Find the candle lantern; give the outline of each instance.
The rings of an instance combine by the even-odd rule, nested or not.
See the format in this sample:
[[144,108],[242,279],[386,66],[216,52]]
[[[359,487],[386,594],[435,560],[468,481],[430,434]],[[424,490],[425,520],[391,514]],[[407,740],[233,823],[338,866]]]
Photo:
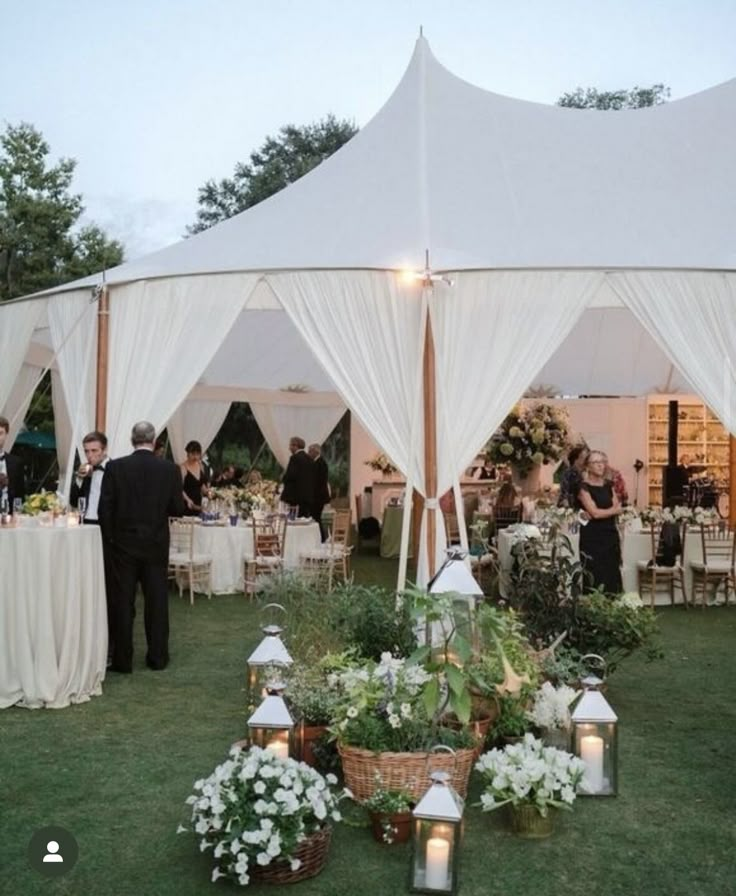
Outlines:
[[[270,668],[276,666],[287,667],[292,665],[293,661],[281,638],[283,628],[274,622],[262,625],[263,639],[247,659],[248,691],[251,701],[256,702],[266,695],[266,678]],[[275,608],[285,613],[284,608],[278,604],[269,604],[263,607],[263,611]]]
[[430,776],[431,784],[413,811],[413,834],[410,867],[409,892],[451,894],[457,893],[459,849],[461,836],[464,801],[449,784],[450,775],[443,771],[433,771]]
[[583,681],[587,687],[572,714],[572,752],[583,760],[586,766],[585,772],[577,790],[579,795],[610,796],[617,795],[617,716],[603,695],[591,687],[592,683],[590,678]]
[[268,693],[260,705],[250,717],[247,722],[251,743],[262,748],[271,750],[281,758],[287,758],[295,753],[293,740],[294,730],[294,723],[282,695],[284,685],[280,682],[275,682],[268,685]]

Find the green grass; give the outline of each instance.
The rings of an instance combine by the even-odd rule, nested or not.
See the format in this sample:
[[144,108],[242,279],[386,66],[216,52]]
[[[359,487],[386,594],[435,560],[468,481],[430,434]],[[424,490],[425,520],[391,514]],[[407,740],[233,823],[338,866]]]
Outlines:
[[[259,637],[257,612],[240,594],[197,601],[193,608],[176,596],[171,598],[172,664],[163,674],[145,669],[141,612],[138,616],[133,676],[108,676],[102,697],[61,711],[9,709],[0,713],[0,894],[94,894],[98,896],[160,896],[241,891],[228,883],[209,884],[209,859],[200,853],[191,834],[175,835],[178,822],[187,822],[186,798],[195,779],[209,773],[245,730],[243,682],[245,659]],[[686,612],[677,607],[660,612],[667,658],[653,665],[632,657],[612,679],[608,697],[620,716],[620,795],[616,798],[579,800],[573,813],[559,814],[555,836],[544,842],[522,841],[507,833],[500,817],[467,807],[461,869],[461,894],[628,896],[710,896],[736,894],[735,731],[733,646],[736,641],[736,609],[718,608]],[[373,842],[366,828],[337,826],[327,868],[321,875],[292,889],[298,896],[405,893],[408,856],[405,847],[383,847]],[[26,846],[34,830],[53,823],[71,829],[80,844],[80,859],[71,873],[57,880],[41,879],[26,865]],[[364,555],[356,559],[356,576],[361,582],[393,585],[397,564]],[[273,888],[250,887],[246,892],[274,892]]]

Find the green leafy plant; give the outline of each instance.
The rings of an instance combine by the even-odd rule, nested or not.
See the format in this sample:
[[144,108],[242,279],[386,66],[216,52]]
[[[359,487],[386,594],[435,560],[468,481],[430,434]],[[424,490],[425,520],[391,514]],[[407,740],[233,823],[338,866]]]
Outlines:
[[531,689],[525,687],[520,696],[516,697],[507,695],[499,698],[500,711],[498,717],[494,723],[492,731],[493,737],[497,740],[505,738],[514,738],[523,736],[531,729],[532,724],[527,714]]

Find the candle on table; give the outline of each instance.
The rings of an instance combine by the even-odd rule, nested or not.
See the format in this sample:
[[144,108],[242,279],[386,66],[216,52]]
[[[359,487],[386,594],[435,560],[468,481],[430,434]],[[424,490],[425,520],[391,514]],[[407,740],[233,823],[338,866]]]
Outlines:
[[581,737],[581,757],[586,765],[584,780],[589,790],[594,793],[600,792],[603,788],[603,759],[604,743],[603,738],[592,735]]
[[425,886],[430,889],[446,890],[447,886],[449,855],[450,843],[446,839],[439,837],[434,837],[427,840]]

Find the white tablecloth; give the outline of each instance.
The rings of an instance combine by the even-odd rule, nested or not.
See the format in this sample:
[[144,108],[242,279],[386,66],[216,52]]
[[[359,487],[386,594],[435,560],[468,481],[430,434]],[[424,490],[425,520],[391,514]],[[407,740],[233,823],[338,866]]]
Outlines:
[[[622,546],[622,583],[625,592],[638,591],[638,573],[637,562],[648,561],[651,556],[651,534],[644,532],[638,533],[625,533]],[[498,546],[500,573],[499,587],[502,596],[508,596],[512,557],[511,552],[514,536],[505,529],[498,534]],[[690,533],[685,541],[684,561],[685,565],[685,580],[688,599],[692,600],[692,570],[689,564],[695,561],[702,561],[702,548],[699,533]],[[670,605],[669,591],[664,589],[655,596],[655,604]],[[576,558],[579,558],[579,534],[569,534],[569,538]],[[677,601],[681,601],[679,588],[675,593]],[[648,592],[645,599],[649,603]]]
[[17,704],[29,707],[62,708],[102,693],[101,684],[105,676],[107,649],[107,619],[101,539],[98,526],[70,528],[0,528],[0,709]]
[[[214,593],[230,593],[242,591],[244,587],[243,578],[245,557],[253,559],[253,527],[247,524],[240,523],[236,527],[215,525],[195,525],[194,540],[195,553],[211,554],[213,559],[212,568],[212,588]],[[301,553],[314,550],[321,542],[319,526],[315,521],[307,523],[288,523],[285,541],[285,551],[284,564],[286,568],[296,568],[299,563],[299,557]]]

